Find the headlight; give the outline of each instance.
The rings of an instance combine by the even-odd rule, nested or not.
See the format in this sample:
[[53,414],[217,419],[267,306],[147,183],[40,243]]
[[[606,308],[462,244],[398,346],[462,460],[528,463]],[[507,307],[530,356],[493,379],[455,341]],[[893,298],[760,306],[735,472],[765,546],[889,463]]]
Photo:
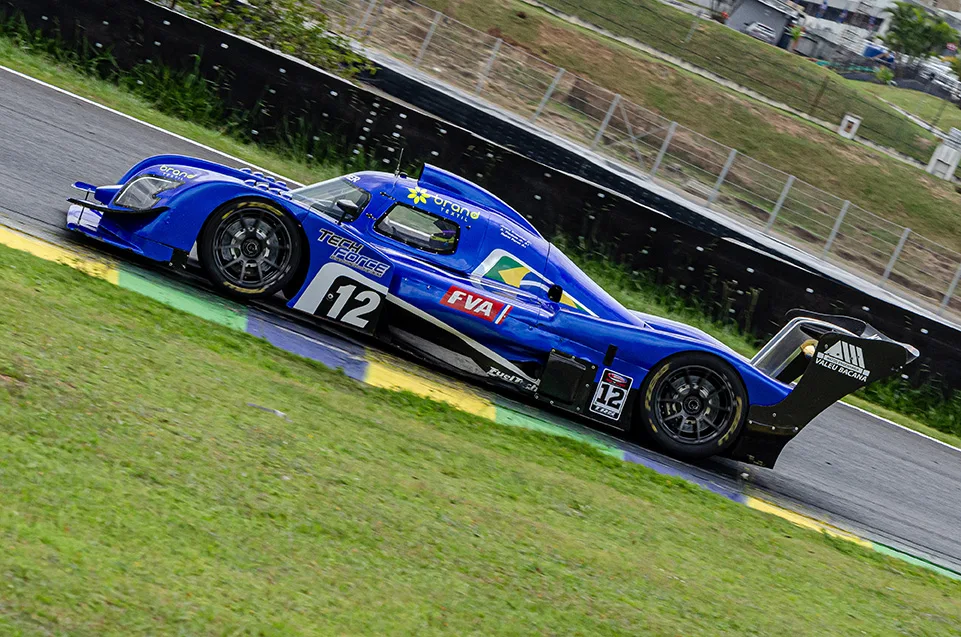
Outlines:
[[115,205],[133,209],[147,209],[156,204],[160,193],[179,187],[183,182],[152,175],[143,175],[129,182],[121,191],[115,201]]

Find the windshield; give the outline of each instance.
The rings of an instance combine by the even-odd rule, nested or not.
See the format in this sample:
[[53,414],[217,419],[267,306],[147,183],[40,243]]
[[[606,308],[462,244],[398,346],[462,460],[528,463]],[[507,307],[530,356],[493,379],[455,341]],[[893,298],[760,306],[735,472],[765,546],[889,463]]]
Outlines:
[[335,205],[337,201],[346,199],[357,205],[359,216],[370,199],[370,194],[356,186],[341,176],[330,180],[295,190],[290,193],[293,199],[321,213],[338,219],[342,213]]

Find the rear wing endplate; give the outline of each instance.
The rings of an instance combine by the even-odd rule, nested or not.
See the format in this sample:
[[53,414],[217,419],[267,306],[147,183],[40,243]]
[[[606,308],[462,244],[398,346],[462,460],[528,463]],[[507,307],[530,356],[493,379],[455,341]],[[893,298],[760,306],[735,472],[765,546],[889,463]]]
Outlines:
[[755,405],[750,409],[748,426],[731,453],[732,457],[771,466],[786,443],[826,408],[845,396],[863,387],[897,373],[918,357],[919,353],[914,347],[890,339],[865,322],[854,318],[793,310],[788,315],[789,322],[758,354],[751,363],[766,373],[785,382],[792,382],[796,373],[804,370],[790,394],[779,403],[768,406]]

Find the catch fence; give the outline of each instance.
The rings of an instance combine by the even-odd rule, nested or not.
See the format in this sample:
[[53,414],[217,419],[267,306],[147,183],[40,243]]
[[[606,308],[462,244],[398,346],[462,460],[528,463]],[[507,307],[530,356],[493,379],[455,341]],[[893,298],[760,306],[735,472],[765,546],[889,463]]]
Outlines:
[[961,254],[773,167],[767,165],[651,111],[606,88],[541,59],[490,34],[480,32],[440,12],[408,0],[323,0],[322,6],[330,15],[332,28],[398,60],[543,129],[577,143],[694,202],[730,216],[770,236],[878,284],[938,313],[961,314],[961,299],[955,298],[961,269]]

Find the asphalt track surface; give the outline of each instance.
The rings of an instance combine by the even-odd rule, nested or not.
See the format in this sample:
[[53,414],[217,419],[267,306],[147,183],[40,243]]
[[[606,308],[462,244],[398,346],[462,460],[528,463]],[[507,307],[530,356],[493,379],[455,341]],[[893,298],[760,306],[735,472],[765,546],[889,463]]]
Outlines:
[[[958,572],[961,567],[961,452],[844,405],[836,405],[820,416],[787,446],[774,470],[755,468],[728,461],[713,461],[683,470],[701,475],[721,488],[747,492],[809,514],[865,537],[925,558]],[[237,161],[0,69],[0,220],[60,242],[76,241],[64,228],[65,197],[72,195],[70,186],[76,179],[98,184],[114,183],[129,167],[147,155],[179,152],[239,166]],[[626,445],[650,460],[668,467],[680,465],[651,451]]]

